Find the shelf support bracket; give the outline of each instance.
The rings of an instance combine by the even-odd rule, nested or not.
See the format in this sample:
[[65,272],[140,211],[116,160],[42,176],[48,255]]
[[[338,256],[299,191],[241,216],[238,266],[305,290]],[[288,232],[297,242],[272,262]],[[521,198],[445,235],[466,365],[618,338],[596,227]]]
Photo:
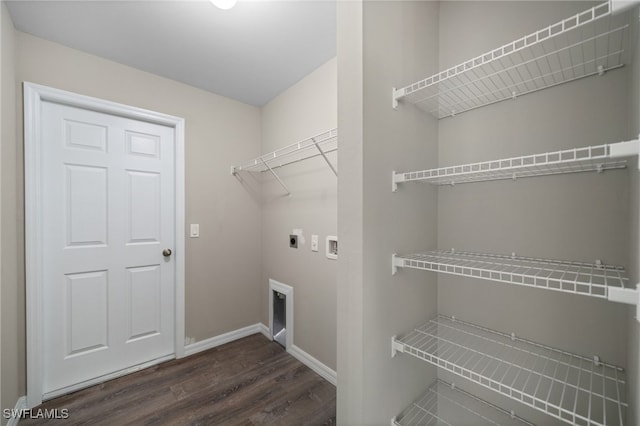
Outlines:
[[311,140],[328,165],[335,175],[337,178],[338,174],[336,170],[332,164],[331,164],[326,155],[315,139],[316,138],[312,138]]
[[398,188],[398,177],[399,175],[394,171],[392,171],[392,192],[397,192]]
[[264,165],[272,174],[280,184],[285,190],[290,197],[291,193],[288,188],[280,178],[264,159],[260,159]]
[[[620,158],[634,156],[638,157],[640,154],[640,134],[637,139],[623,142],[613,143],[609,145],[609,158]],[[640,171],[640,158],[638,164],[638,168]]]
[[403,267],[404,263],[402,259],[398,259],[397,254],[398,253],[393,253],[392,256],[392,275],[396,275],[397,271],[398,271],[398,267]]
[[401,89],[397,90],[394,86],[392,89],[392,108],[395,110],[399,109],[398,108],[398,104],[399,104],[398,100],[405,95],[404,90],[405,89]]
[[391,357],[394,358],[397,354],[398,353],[404,353],[404,345],[396,340],[396,335],[393,335],[391,339]]
[[636,312],[635,319],[640,323],[640,284],[637,284],[635,289],[612,287],[608,287],[607,299],[610,301],[628,304],[636,306]]

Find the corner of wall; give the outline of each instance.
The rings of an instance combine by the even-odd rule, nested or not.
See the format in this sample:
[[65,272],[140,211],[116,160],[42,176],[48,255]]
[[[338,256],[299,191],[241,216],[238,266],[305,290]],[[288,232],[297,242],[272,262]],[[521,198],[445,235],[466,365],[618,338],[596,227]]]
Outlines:
[[[271,278],[295,288],[294,340],[296,346],[332,369],[336,367],[336,262],[327,258],[324,253],[325,236],[337,234],[337,188],[336,177],[323,158],[317,155],[298,161],[294,154],[285,161],[285,165],[274,170],[290,191],[289,197],[276,178],[267,172],[260,177],[262,194],[261,211],[261,253],[262,275],[260,289],[262,322],[268,323],[268,283]],[[262,155],[334,129],[337,123],[337,101],[336,62],[332,59],[320,66],[266,104],[261,111]],[[333,168],[337,165],[337,155],[329,148],[326,157]],[[288,235],[299,233],[297,248],[289,248]],[[311,241],[314,234],[318,239],[318,248],[312,251]]]
[[1,127],[0,162],[0,191],[1,195],[0,222],[1,245],[0,268],[1,272],[0,279],[0,373],[2,377],[0,394],[1,408],[13,408],[20,396],[24,394],[25,373],[23,364],[20,359],[20,346],[19,329],[21,321],[20,316],[20,291],[18,277],[18,266],[15,254],[18,248],[17,239],[17,202],[14,197],[17,187],[16,177],[17,135],[17,96],[15,30],[5,2],[0,3],[0,41],[1,45],[0,76]]
[[338,234],[340,238],[340,258],[338,262],[338,286],[340,296],[337,301],[337,369],[339,373],[337,391],[337,424],[363,424],[364,390],[363,386],[364,344],[363,294],[364,290],[363,275],[363,147],[364,143],[363,124],[364,103],[363,94],[363,0],[345,2],[339,1],[337,7],[337,50],[338,124],[341,141],[338,148],[342,171],[338,184]]
[[[628,424],[640,424],[640,324],[635,317],[637,313],[635,307],[629,307],[629,315],[627,360],[628,392],[629,407],[627,414]],[[632,164],[634,170],[630,171],[630,177],[631,235],[636,237],[629,238],[629,277],[632,284],[640,282],[640,171]],[[631,39],[634,41],[633,60],[629,74],[630,84],[628,107],[629,115],[629,139],[637,138],[640,132],[640,27],[639,20],[635,19],[630,33],[634,35]],[[633,13],[635,17],[640,17],[640,7],[636,7]]]

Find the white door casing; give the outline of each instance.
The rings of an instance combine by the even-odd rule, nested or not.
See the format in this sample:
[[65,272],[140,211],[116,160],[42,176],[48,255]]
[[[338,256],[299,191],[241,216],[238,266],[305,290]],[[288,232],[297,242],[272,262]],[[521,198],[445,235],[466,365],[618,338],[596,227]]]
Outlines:
[[[128,371],[149,362],[184,354],[184,207],[183,120],[173,117],[25,83],[25,154],[28,369],[28,406],[34,407],[46,396],[95,379]],[[161,254],[165,247],[174,251],[169,258]]]

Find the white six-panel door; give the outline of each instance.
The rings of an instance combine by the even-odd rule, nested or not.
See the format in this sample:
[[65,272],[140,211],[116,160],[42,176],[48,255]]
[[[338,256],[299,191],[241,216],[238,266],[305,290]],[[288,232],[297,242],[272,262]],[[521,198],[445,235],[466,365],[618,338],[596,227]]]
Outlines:
[[43,102],[41,111],[43,240],[42,265],[43,296],[43,394],[54,392],[174,353],[175,258],[162,250],[175,250],[175,201],[174,128],[49,102]]

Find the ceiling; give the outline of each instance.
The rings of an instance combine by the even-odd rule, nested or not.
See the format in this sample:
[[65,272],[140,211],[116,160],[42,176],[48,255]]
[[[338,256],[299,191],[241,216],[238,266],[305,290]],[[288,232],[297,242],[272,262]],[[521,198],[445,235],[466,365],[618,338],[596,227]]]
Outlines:
[[16,28],[21,31],[130,66],[175,80],[252,105],[261,106],[336,55],[336,4],[333,0],[303,1],[240,0],[232,10],[221,10],[205,0],[195,1],[167,1],[163,0],[129,1],[22,1],[6,1]]

